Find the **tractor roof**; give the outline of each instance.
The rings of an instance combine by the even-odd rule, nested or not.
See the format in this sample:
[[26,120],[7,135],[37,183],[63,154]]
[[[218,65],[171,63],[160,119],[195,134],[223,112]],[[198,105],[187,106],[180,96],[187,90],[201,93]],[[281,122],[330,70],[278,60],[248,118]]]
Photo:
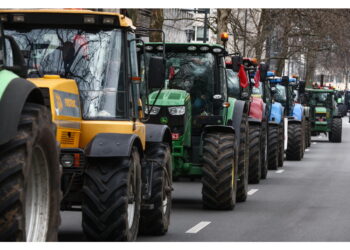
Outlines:
[[307,92],[322,93],[333,93],[336,92],[332,89],[315,89],[307,88],[305,89]]
[[[212,52],[218,54],[219,54],[225,50],[225,48],[221,45],[217,44],[201,43],[165,43],[166,49],[166,51],[179,52],[198,53],[203,53]],[[159,46],[163,46],[163,42],[148,42],[150,43],[145,43],[146,49],[147,52],[151,52],[162,51],[162,48],[158,49]]]
[[30,25],[58,25],[67,26],[76,24],[77,25],[93,26],[104,27],[111,27],[115,26],[119,27],[135,29],[130,18],[118,13],[103,12],[88,10],[64,9],[0,9],[0,19],[6,24],[11,26]]

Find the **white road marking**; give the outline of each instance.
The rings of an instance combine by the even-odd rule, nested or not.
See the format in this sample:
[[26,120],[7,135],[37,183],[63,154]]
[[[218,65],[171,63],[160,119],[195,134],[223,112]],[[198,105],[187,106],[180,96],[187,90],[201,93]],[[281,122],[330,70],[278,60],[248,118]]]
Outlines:
[[209,221],[202,221],[196,225],[188,230],[187,229],[186,233],[190,233],[194,234],[199,232],[201,230],[207,226],[212,222]]
[[283,173],[284,172],[283,168],[282,170],[278,170],[274,173]]
[[317,144],[317,142],[313,142],[312,144]]
[[311,150],[308,148],[304,150],[307,152]]
[[258,191],[260,189],[252,189],[247,192],[248,195],[252,195]]

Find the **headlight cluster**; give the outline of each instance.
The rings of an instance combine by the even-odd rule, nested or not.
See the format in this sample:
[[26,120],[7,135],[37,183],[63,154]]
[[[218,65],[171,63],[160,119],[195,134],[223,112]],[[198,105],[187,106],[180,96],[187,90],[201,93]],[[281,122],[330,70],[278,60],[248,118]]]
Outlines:
[[[151,115],[157,115],[159,113],[160,109],[160,107],[156,106],[154,106],[152,107],[154,108],[151,108],[152,106],[151,106],[149,107],[151,110],[150,116]],[[146,106],[145,109],[145,114],[149,114],[149,113],[148,106]]]
[[168,107],[168,110],[171,115],[184,115],[185,113],[185,106],[175,106],[173,107]]

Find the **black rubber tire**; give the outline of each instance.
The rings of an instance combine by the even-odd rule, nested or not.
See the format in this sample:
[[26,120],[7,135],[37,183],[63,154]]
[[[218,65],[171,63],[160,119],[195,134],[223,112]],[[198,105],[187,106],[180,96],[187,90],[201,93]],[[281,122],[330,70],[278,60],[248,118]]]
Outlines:
[[237,177],[236,161],[235,160],[235,138],[234,134],[220,133],[208,132],[210,133],[205,134],[203,140],[203,165],[202,169],[203,173],[202,180],[202,193],[203,207],[208,209],[225,210],[230,210],[234,209],[236,201]]
[[[51,121],[50,112],[45,106],[31,103],[25,104],[20,119],[17,134],[12,140],[5,144],[0,146],[0,241],[26,241],[26,214],[25,210],[26,184],[29,180],[30,174],[34,174],[36,180],[36,175],[33,173],[34,167],[32,163],[34,156],[34,151],[40,149],[42,154],[46,159],[45,164],[43,164],[35,171],[47,171],[47,194],[49,206],[47,212],[48,216],[47,223],[46,235],[40,239],[30,239],[33,241],[57,241],[58,229],[60,222],[60,203],[62,196],[60,188],[61,171],[59,165],[59,151],[55,137],[56,128]],[[39,227],[45,226],[39,221]]]
[[[139,233],[145,235],[163,235],[167,233],[170,221],[170,216],[172,204],[172,198],[171,194],[172,184],[172,159],[169,145],[165,143],[154,143],[147,146],[146,157],[147,162],[154,165],[153,166],[152,193],[151,198],[146,202],[154,205],[153,209],[141,209],[141,213],[139,229]],[[164,211],[163,207],[163,201],[167,201]]]
[[260,182],[261,176],[261,166],[260,162],[261,160],[260,147],[261,139],[260,141],[261,136],[260,132],[261,128],[261,125],[251,124],[249,126],[249,172],[248,170],[249,176],[249,184],[257,184]]
[[329,134],[329,141],[332,142],[337,143],[341,143],[342,139],[342,119],[340,118],[333,118],[333,121],[331,125],[331,132]]
[[283,167],[284,161],[284,154],[285,156],[284,147],[284,126],[282,123],[282,126],[279,126],[279,130],[278,147],[278,167]]
[[309,120],[307,118],[305,121],[305,144],[306,148],[310,147],[311,145],[311,125]]
[[288,126],[288,143],[286,153],[286,158],[287,160],[296,161],[300,161],[302,158],[303,152],[303,137],[302,132],[303,134],[302,127],[302,123],[289,123]]
[[271,170],[277,170],[278,166],[278,126],[276,125],[271,125],[270,127],[269,125],[268,142],[268,169]]
[[268,151],[267,153],[268,147],[267,137],[268,138],[267,130],[266,126],[268,126],[266,123],[265,124],[262,128],[260,148],[261,156],[261,179],[265,179],[267,178],[268,168]]
[[247,142],[248,140],[248,134],[249,128],[247,122],[247,116],[245,113],[242,118],[242,120],[240,128],[240,142],[238,158],[238,164],[237,175],[238,179],[237,182],[237,186],[236,201],[239,202],[245,202],[247,198],[248,186],[248,182],[249,160],[249,147]]
[[[91,241],[132,241],[136,239],[139,225],[141,197],[141,166],[139,152],[134,146],[130,157],[114,158],[95,158],[87,159],[83,188],[82,217],[82,225],[85,236]],[[128,208],[129,200],[134,202],[134,215],[130,228],[128,221]],[[131,196],[129,192],[133,192]]]

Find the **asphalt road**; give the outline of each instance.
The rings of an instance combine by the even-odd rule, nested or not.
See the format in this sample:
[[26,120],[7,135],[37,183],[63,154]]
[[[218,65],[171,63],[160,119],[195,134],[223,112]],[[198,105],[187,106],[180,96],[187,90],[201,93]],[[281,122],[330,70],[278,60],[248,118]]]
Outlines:
[[[173,197],[173,207],[169,232],[163,237],[139,237],[138,241],[237,241],[269,241],[350,241],[350,126],[347,119],[343,119],[343,142],[339,144],[328,142],[326,137],[313,137],[311,147],[305,153],[303,160],[299,162],[285,161],[284,167],[276,171],[269,171],[268,178],[257,185],[250,185],[249,197],[245,203],[238,203],[233,211],[210,211],[202,209],[201,198],[201,184],[197,182],[176,182]],[[81,225],[81,212],[62,212],[62,222],[59,235],[59,241],[84,241]]]

